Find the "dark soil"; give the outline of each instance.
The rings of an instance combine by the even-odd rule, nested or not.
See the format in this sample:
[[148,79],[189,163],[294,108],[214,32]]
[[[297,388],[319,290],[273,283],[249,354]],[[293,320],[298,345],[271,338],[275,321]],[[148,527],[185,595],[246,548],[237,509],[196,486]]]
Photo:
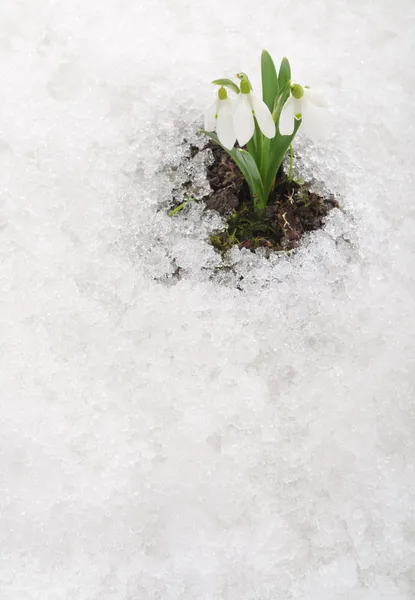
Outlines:
[[247,184],[235,163],[221,147],[209,142],[208,146],[213,154],[213,163],[207,168],[207,176],[212,190],[211,194],[203,199],[207,209],[216,211],[227,219],[226,228],[210,236],[210,243],[222,253],[234,245],[254,251],[260,246],[273,251],[290,250],[297,247],[304,232],[320,229],[328,212],[339,205],[333,195],[320,195],[310,190],[310,184],[288,179],[282,167],[278,172],[265,214],[259,217],[254,211]]

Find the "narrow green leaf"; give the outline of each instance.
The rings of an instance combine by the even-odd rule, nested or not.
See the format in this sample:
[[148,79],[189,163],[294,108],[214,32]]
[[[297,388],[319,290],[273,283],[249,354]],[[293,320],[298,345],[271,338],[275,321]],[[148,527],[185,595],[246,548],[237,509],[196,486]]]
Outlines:
[[170,211],[169,211],[168,215],[171,217],[172,217],[182,210],[186,206],[191,202],[195,201],[196,199],[197,198],[192,197],[182,203],[178,206]]
[[[271,139],[263,137],[261,157],[260,172],[262,181],[265,182],[266,176],[268,170],[269,156],[270,149]],[[276,132],[276,135],[279,135],[279,132]]]
[[240,159],[236,153],[236,147],[231,150],[226,149],[220,142],[216,134],[212,132],[208,132],[204,130],[201,131],[217,144],[222,147],[238,166],[247,182],[249,178],[249,174],[246,169],[245,162]]
[[253,157],[258,167],[259,170],[260,168],[261,158],[263,142],[264,137],[260,129],[257,121],[255,116],[255,130],[254,135],[256,151],[256,156]]
[[239,94],[240,90],[237,84],[235,84],[232,80],[225,78],[221,78],[223,79],[219,79],[212,81],[212,84],[218,85],[222,86],[227,87],[237,94]]
[[288,99],[290,94],[290,85],[286,84],[282,89],[280,87],[280,94],[274,107],[273,114],[273,118],[275,123],[277,128],[278,124],[279,118],[282,109],[285,103]]
[[288,60],[285,56],[281,62],[280,68],[279,70],[278,79],[279,89],[281,90],[287,85],[291,78],[291,70],[290,65]]
[[267,199],[264,193],[263,183],[257,166],[253,158],[247,151],[238,149],[236,153],[239,159],[244,162],[245,168],[249,176],[248,183],[255,210],[261,211],[266,208]]
[[264,49],[261,55],[261,64],[262,86],[262,96],[263,100],[271,112],[273,111],[274,105],[279,93],[279,83],[274,63],[272,58],[268,52]]
[[278,131],[275,137],[270,141],[269,155],[267,168],[267,172],[264,178],[264,194],[267,200],[272,189],[273,183],[279,168],[301,124],[301,120],[296,120],[295,123],[293,134],[289,136],[281,136]]
[[236,149],[235,151],[238,158],[246,165],[246,169],[249,171],[250,175],[255,183],[256,188],[262,193],[263,186],[259,171],[255,162],[251,155],[246,150],[240,149]]
[[255,118],[255,129],[253,137],[248,142],[246,145],[246,149],[256,162],[258,169],[260,169],[261,158],[262,146],[262,140],[263,136],[259,128],[259,127],[257,122]]
[[248,142],[246,145],[246,149],[254,159],[257,164],[257,151],[255,134]]
[[225,150],[238,166],[248,184],[253,202],[256,209],[262,210],[266,205],[267,196],[264,195],[264,188],[259,171],[254,159],[247,151],[234,148],[231,150],[226,149],[220,142],[216,134],[202,130],[202,132]]

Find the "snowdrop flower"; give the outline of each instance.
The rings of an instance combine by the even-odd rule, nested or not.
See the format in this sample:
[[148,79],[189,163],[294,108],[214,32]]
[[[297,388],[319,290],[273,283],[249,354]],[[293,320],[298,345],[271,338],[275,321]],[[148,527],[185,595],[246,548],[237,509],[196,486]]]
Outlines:
[[219,141],[226,149],[231,150],[234,146],[236,139],[233,120],[233,105],[232,101],[227,95],[226,88],[222,87],[218,90],[218,96],[212,105],[207,108],[204,115],[204,129],[209,132],[216,131]]
[[306,86],[304,88],[298,84],[291,84],[291,95],[284,105],[281,112],[279,120],[279,130],[282,135],[292,135],[294,130],[294,119],[302,119],[302,129],[308,137],[316,139],[321,138],[324,127],[323,121],[316,107],[327,107],[327,103],[322,95]]
[[235,101],[234,122],[234,128],[238,142],[241,147],[247,144],[254,134],[255,128],[254,116],[258,124],[259,128],[265,137],[269,138],[273,138],[276,132],[275,125],[271,112],[263,101],[252,93],[251,86],[247,79],[243,78],[240,85],[241,92],[237,97]]

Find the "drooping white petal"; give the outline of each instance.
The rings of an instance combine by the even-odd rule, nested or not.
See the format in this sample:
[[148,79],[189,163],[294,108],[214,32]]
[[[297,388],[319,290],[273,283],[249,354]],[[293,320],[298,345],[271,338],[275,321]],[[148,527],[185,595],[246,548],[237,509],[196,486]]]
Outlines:
[[214,131],[216,127],[216,117],[219,103],[219,99],[216,99],[210,106],[206,108],[204,115],[204,129],[210,132]]
[[301,129],[304,134],[311,139],[316,141],[324,139],[327,135],[326,126],[326,122],[324,118],[324,111],[308,100],[308,97],[304,97],[302,104],[302,122]]
[[257,121],[259,127],[264,136],[268,138],[273,138],[275,135],[275,124],[271,113],[269,109],[265,103],[258,97],[251,93],[251,101],[254,112],[255,117]]
[[240,93],[236,100],[234,114],[233,116],[235,133],[240,146],[244,146],[253,136],[255,129],[254,119],[250,105],[246,94]]
[[228,97],[227,99],[219,101],[218,115],[216,127],[216,131],[219,140],[222,145],[229,150],[233,149],[236,139],[233,121],[233,107],[230,99]]
[[313,88],[309,88],[305,87],[304,90],[304,94],[305,98],[317,106],[322,107],[327,107],[328,105],[327,101],[324,96],[320,91],[316,90]]
[[291,95],[284,105],[281,111],[279,121],[279,130],[281,135],[292,135],[294,128],[294,99]]
[[303,111],[302,105],[303,107],[303,98],[299,99],[293,98],[294,115],[296,119],[300,119]]

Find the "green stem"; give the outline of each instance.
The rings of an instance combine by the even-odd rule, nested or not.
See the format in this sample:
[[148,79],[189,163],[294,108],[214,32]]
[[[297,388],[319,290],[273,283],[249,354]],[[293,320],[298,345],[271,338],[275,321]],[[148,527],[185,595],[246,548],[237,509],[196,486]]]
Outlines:
[[257,164],[257,155],[256,140],[254,135],[249,141],[246,146],[246,148],[249,153],[255,161]]
[[[256,163],[259,171],[262,182],[264,182],[261,172],[262,163],[264,159],[268,153],[266,148],[264,148],[264,137],[255,119],[255,131],[254,136],[256,151]],[[267,202],[267,198],[268,197],[264,196],[255,200],[254,207],[255,213],[260,216],[263,215],[266,208]]]
[[259,131],[258,139],[257,137],[257,142],[258,166],[259,170],[262,162],[263,150],[263,136]]
[[[263,151],[263,143],[264,137],[261,132],[255,118],[255,131],[253,136],[246,146],[247,151],[250,153],[257,166],[259,172],[260,170],[264,154]],[[254,210],[257,215],[262,215],[266,207],[267,201],[267,197],[253,197]]]
[[262,144],[263,136],[260,130],[256,121],[255,119],[255,129],[254,136],[253,136],[256,152],[256,156],[254,157],[257,165],[259,171],[260,167],[262,158]]
[[290,145],[290,154],[289,169],[289,173],[288,180],[291,181],[292,181],[293,177],[293,147],[291,143]]
[[265,185],[266,178],[268,167],[268,163],[270,148],[270,141],[268,138],[264,138],[263,140],[261,160],[260,167],[260,173],[263,184]]

